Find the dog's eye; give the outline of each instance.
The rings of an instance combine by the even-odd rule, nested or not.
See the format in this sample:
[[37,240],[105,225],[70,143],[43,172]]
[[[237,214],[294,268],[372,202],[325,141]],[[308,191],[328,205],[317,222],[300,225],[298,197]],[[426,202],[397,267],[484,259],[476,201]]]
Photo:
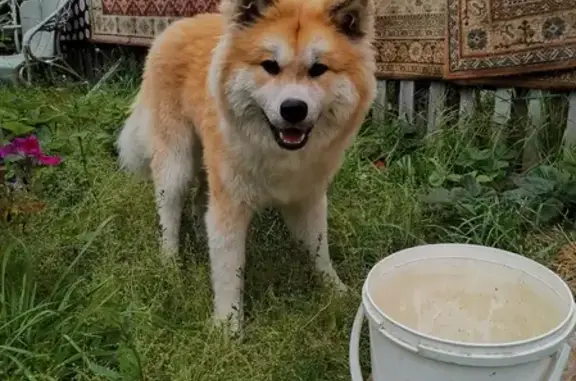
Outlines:
[[268,73],[272,75],[276,75],[280,73],[281,70],[277,62],[273,60],[266,60],[262,62],[261,61],[261,65],[264,70]]
[[320,63],[315,63],[309,68],[308,73],[310,77],[318,77],[325,73],[328,69],[329,68],[325,65]]

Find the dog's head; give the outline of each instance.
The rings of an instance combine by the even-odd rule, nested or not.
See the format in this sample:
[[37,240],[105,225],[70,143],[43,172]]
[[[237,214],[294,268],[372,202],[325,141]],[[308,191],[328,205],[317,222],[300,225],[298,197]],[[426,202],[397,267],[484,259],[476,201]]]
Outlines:
[[309,139],[327,144],[338,136],[352,135],[365,115],[375,95],[374,54],[371,45],[373,35],[374,7],[372,0],[222,0],[221,11],[226,21],[225,32],[215,52],[211,69],[210,88],[231,126],[261,144],[270,144],[289,150],[297,150],[305,147]]

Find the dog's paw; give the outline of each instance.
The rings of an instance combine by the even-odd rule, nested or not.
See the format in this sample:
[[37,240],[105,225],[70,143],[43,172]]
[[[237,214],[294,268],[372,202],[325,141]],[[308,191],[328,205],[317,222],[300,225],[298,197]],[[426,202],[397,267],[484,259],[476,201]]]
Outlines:
[[333,286],[336,292],[341,295],[345,295],[348,294],[349,290],[350,290],[348,286],[343,283],[340,279],[337,279],[337,283],[336,281],[331,282],[333,283]]
[[345,295],[349,292],[349,288],[344,282],[343,283],[339,277],[328,277],[327,275],[324,279],[325,284],[333,290],[339,295]]

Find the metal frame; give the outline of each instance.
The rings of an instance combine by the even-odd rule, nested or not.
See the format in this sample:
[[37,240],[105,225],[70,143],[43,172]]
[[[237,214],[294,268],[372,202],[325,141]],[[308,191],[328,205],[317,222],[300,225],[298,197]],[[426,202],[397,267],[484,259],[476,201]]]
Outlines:
[[8,16],[0,20],[0,27],[3,31],[12,30],[13,34],[14,42],[15,47],[17,52],[20,52],[21,48],[19,32],[21,26],[18,22],[18,4],[17,0],[0,0],[0,7],[8,5],[10,9],[10,12]]
[[[66,0],[60,2],[59,6],[52,13],[33,28],[26,32],[23,38],[22,49],[25,60],[24,64],[20,69],[18,73],[20,80],[29,85],[31,84],[31,75],[30,66],[38,64],[45,64],[51,67],[57,68],[71,75],[77,79],[84,79],[64,60],[59,41],[60,32],[66,25],[71,13],[72,0]],[[53,40],[55,53],[53,57],[36,57],[30,47],[32,39],[37,33],[42,31],[49,32],[54,32],[54,38]]]
[[[21,49],[16,53],[22,55],[23,61],[14,68],[16,76],[16,80],[23,84],[28,85],[32,85],[32,72],[31,68],[36,65],[46,65],[52,68],[58,69],[63,72],[74,77],[79,80],[84,80],[65,60],[61,50],[60,41],[60,33],[64,28],[71,14],[72,0],[60,0],[57,4],[56,9],[32,27],[25,32],[22,38]],[[44,41],[52,45],[49,54],[45,56],[34,51],[33,39],[39,32],[49,32],[53,33],[50,41]],[[22,16],[22,8],[27,2],[35,2],[39,7],[43,7],[42,0],[25,0],[18,5],[18,0],[0,0],[0,5],[10,2],[18,8],[20,19]],[[22,23],[13,25],[16,34],[22,30]],[[16,19],[17,15],[12,17]],[[32,3],[28,4],[33,7]]]

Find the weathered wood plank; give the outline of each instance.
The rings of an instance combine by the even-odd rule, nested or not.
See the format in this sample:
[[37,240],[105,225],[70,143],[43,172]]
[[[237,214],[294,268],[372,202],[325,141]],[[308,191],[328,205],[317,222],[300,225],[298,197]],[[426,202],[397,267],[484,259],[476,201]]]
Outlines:
[[428,105],[427,120],[428,118],[427,127],[427,133],[430,134],[435,132],[440,126],[446,110],[446,84],[442,82],[433,81],[430,85],[429,94]]
[[385,122],[388,108],[387,80],[377,80],[377,93],[376,97],[372,111],[373,119],[375,122],[380,124]]
[[529,90],[527,97],[527,111],[528,123],[526,124],[524,142],[522,164],[524,170],[527,170],[537,165],[540,159],[539,133],[544,124],[543,99],[543,92],[540,90]]
[[494,142],[501,142],[505,140],[507,136],[506,128],[511,118],[513,98],[515,94],[514,89],[508,88],[503,88],[496,90],[494,102],[494,111],[492,119],[495,128],[494,135]]
[[459,117],[461,121],[469,118],[473,116],[475,112],[475,104],[476,92],[474,88],[464,87],[466,88],[461,88],[459,92],[460,96],[459,113]]
[[494,113],[492,119],[493,122],[500,125],[506,125],[510,119],[512,107],[512,101],[514,94],[514,90],[507,88],[503,88],[497,90],[495,94],[494,107]]
[[415,85],[414,81],[400,81],[399,102],[399,119],[404,121],[408,123],[408,124],[412,124],[414,120],[414,105]]
[[566,149],[574,149],[576,145],[576,92],[572,92],[569,96],[569,108],[567,121],[566,128],[564,134],[563,140],[563,144]]

